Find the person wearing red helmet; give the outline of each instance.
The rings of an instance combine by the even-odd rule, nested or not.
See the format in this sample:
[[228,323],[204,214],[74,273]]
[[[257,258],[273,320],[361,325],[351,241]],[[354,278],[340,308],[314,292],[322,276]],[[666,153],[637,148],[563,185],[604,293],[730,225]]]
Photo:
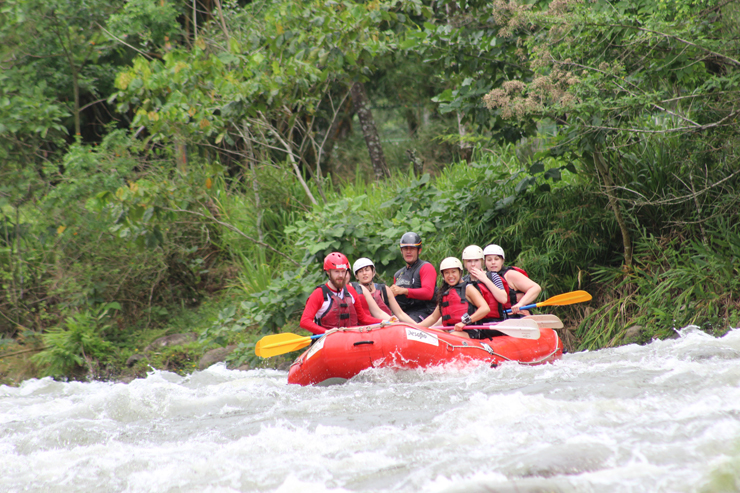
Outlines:
[[406,232],[400,240],[400,248],[407,267],[398,270],[394,276],[394,283],[390,288],[402,310],[415,321],[420,322],[430,315],[436,309],[436,304],[433,299],[435,294],[437,271],[431,263],[418,259],[422,249],[422,241],[420,236],[413,232]]
[[300,322],[300,327],[316,334],[322,334],[328,330],[334,328],[377,324],[383,320],[371,317],[364,296],[357,293],[353,287],[347,285],[347,276],[350,266],[349,261],[346,256],[338,252],[332,252],[325,257],[323,268],[327,275],[328,279],[326,283],[319,286],[312,292],[307,301]]

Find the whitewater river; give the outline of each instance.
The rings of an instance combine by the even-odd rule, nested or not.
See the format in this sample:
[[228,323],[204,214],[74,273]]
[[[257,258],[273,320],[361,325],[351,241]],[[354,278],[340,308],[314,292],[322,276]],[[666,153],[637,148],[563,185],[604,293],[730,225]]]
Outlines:
[[186,377],[158,371],[130,383],[62,383],[47,379],[25,381],[19,388],[0,386],[0,492],[240,492],[244,491],[327,492],[711,492],[740,490],[740,329],[718,339],[688,327],[679,339],[567,355],[553,365],[529,367],[508,363],[496,369],[477,367],[435,369],[427,372],[372,370],[341,386],[305,388],[286,384],[287,373],[273,370],[231,371],[219,365]]

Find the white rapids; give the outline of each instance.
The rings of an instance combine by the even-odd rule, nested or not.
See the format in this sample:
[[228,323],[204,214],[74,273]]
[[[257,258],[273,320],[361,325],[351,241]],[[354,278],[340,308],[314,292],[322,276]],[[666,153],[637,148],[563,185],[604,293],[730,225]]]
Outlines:
[[437,368],[425,371],[369,370],[343,385],[305,388],[286,384],[287,372],[267,370],[231,371],[220,365],[185,377],[158,371],[131,383],[26,381],[19,387],[0,386],[0,491],[5,492],[475,492],[711,492],[740,490],[740,329],[717,339],[689,326],[678,339],[566,355],[555,364],[531,367],[508,363],[494,370],[485,366]]

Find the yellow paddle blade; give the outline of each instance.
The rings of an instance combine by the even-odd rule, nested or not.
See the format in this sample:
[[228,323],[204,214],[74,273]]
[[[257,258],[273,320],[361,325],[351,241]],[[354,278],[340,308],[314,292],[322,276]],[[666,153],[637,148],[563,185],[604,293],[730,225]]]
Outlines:
[[312,339],[309,337],[305,337],[290,333],[283,333],[263,337],[255,346],[255,354],[260,357],[265,358],[287,353],[298,350],[309,345]]
[[543,306],[564,305],[568,305],[588,301],[592,299],[591,295],[585,291],[580,290],[561,294],[550,298],[542,302],[536,303],[537,307]]

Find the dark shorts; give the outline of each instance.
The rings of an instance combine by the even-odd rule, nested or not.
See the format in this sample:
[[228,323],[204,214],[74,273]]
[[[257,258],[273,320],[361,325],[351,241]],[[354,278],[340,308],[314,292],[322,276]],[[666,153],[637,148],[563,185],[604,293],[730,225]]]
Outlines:
[[408,311],[410,312],[405,312],[408,316],[416,322],[420,322],[422,321],[429,316],[433,312],[421,311]]
[[487,339],[491,338],[506,335],[501,332],[497,330],[485,329],[475,329],[466,331],[471,339]]

